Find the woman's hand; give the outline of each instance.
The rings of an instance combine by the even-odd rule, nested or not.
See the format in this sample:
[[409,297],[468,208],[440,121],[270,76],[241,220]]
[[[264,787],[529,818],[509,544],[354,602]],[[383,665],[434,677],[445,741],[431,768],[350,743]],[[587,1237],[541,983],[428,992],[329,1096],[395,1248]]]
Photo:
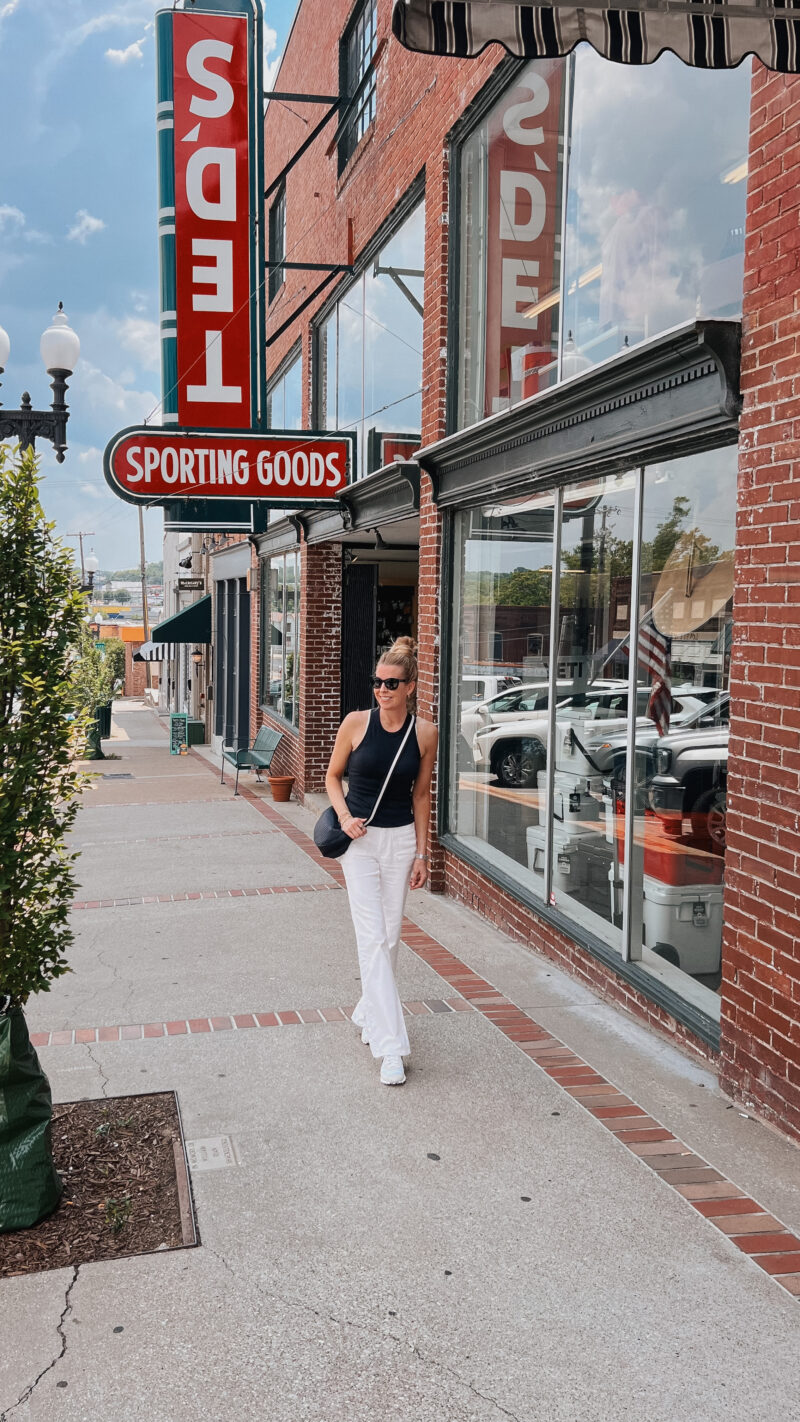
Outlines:
[[363,817],[358,818],[354,817],[348,813],[340,818],[340,828],[352,839],[356,839],[366,834],[367,832]]
[[428,870],[427,861],[418,856],[414,860],[410,880],[410,887],[412,890],[424,887],[428,877]]

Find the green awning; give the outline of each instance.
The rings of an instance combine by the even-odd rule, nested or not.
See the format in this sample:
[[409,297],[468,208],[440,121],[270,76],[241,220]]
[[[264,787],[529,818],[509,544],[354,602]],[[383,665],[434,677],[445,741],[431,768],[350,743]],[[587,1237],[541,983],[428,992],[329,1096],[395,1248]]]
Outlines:
[[151,631],[151,640],[155,642],[190,643],[211,643],[212,594],[207,594],[194,603],[162,622]]

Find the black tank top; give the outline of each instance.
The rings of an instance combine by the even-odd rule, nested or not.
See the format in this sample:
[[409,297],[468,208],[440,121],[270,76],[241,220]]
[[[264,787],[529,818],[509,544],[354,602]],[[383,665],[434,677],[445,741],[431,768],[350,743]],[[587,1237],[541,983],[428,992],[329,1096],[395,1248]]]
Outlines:
[[[388,771],[407,731],[410,719],[410,714],[399,731],[392,733],[385,731],[380,720],[380,708],[376,708],[369,714],[365,736],[350,755],[346,772],[349,782],[346,804],[354,817],[366,817],[371,813]],[[421,758],[415,730],[408,739],[372,823],[377,827],[397,827],[413,823],[412,792]]]

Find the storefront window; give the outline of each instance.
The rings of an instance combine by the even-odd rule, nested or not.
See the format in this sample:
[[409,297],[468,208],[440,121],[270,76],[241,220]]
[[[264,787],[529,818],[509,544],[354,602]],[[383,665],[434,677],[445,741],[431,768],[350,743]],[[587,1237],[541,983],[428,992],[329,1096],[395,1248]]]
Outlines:
[[422,317],[424,246],[424,207],[421,203],[338,301],[317,332],[316,424],[323,429],[356,430],[359,474],[371,472],[383,463],[387,447],[417,446],[421,420]]
[[300,581],[300,552],[292,552],[262,561],[261,596],[261,621],[262,637],[261,660],[261,703],[295,727],[299,726]]
[[302,359],[299,354],[278,378],[269,383],[267,394],[267,423],[270,429],[302,429]]
[[694,71],[667,53],[647,67],[612,65],[583,45],[571,60],[537,61],[524,68],[459,151],[460,205],[457,425],[463,427],[506,408],[621,351],[696,316],[731,317],[741,311],[750,79],[749,65],[732,71]]
[[714,1016],[720,972],[725,835],[728,683],[731,639],[736,451],[731,447],[694,456],[457,513],[455,523],[457,605],[453,633],[449,830],[488,866],[510,877],[531,901],[547,905]]

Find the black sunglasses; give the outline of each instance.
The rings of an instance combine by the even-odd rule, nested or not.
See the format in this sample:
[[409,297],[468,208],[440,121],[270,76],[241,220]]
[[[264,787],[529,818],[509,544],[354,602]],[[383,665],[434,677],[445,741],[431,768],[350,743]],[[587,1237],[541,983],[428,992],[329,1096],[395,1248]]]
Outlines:
[[399,685],[408,681],[408,679],[404,679],[392,677],[384,679],[374,676],[372,683],[373,689],[377,691],[384,688],[390,691],[395,691]]

